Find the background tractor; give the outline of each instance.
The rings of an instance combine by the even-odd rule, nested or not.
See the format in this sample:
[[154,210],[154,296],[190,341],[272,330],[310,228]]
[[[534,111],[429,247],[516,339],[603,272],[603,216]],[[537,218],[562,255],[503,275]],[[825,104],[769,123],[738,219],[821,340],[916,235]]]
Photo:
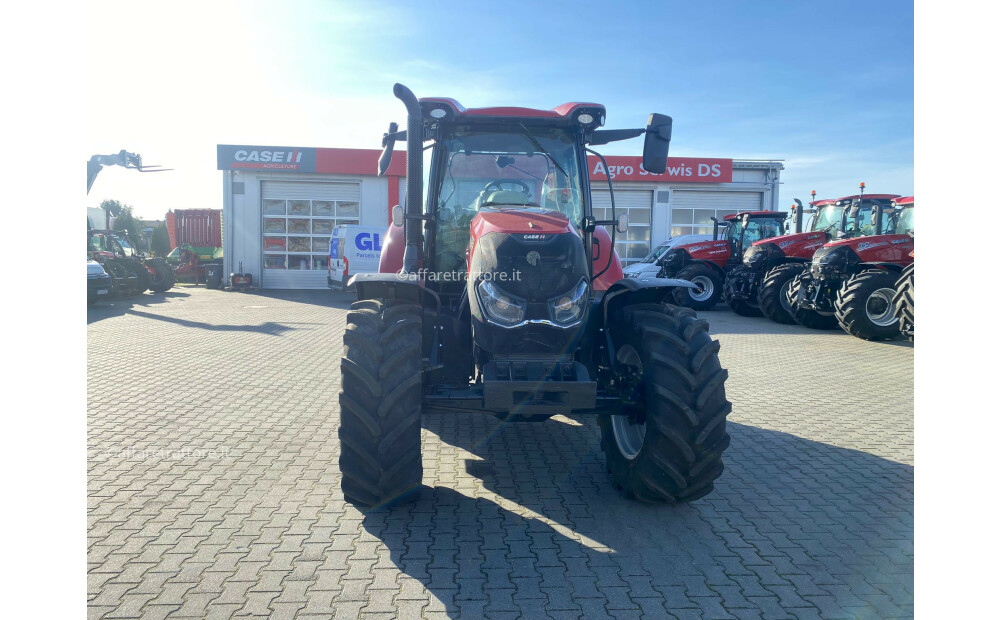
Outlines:
[[[395,206],[377,272],[352,277],[359,299],[348,312],[341,366],[340,423],[342,490],[347,501],[364,506],[386,505],[415,498],[422,479],[420,419],[423,411],[452,415],[487,413],[506,421],[542,421],[556,414],[597,415],[611,480],[627,497],[650,502],[688,502],[708,494],[723,469],[722,456],[730,441],[725,422],[731,407],[724,394],[727,375],[718,360],[719,346],[692,310],[663,303],[677,287],[691,287],[682,280],[623,278],[613,238],[627,229],[626,216],[605,221],[594,219],[585,156],[592,146],[645,135],[643,169],[655,174],[664,172],[673,119],[653,113],[644,129],[603,130],[605,107],[595,103],[569,103],[548,111],[513,107],[467,109],[450,98],[418,98],[400,83],[393,90],[408,110],[408,129],[400,132],[394,122],[384,136],[379,173],[387,171],[396,139],[407,143],[406,207]],[[425,150],[430,160],[425,197],[423,165]]]
[[118,231],[100,230],[88,230],[88,257],[98,262],[111,277],[114,295],[120,297],[136,295],[149,290],[160,293],[170,289],[174,284],[174,271],[163,258],[144,258],[129,242],[126,235]]
[[660,267],[659,277],[676,278],[692,282],[696,288],[677,288],[673,294],[675,303],[697,310],[709,310],[715,307],[722,296],[727,280],[734,275],[739,278],[743,269],[740,261],[744,250],[756,241],[781,235],[787,214],[780,212],[760,211],[731,214],[724,217],[724,230],[720,239],[720,222],[714,218],[713,241],[687,244],[669,249],[659,261]]
[[[904,268],[896,284],[896,293],[893,298],[894,309],[898,322],[900,333],[906,337],[912,342],[914,338],[914,262]],[[913,198],[909,196],[908,200],[912,202]],[[910,257],[915,255],[911,250]]]
[[[787,293],[787,300],[797,321],[808,327],[815,327],[815,317],[838,324],[849,333],[865,340],[887,340],[899,336],[899,329],[892,300],[896,292],[895,286],[904,268],[912,263],[913,239],[913,203],[911,198],[908,204],[875,205],[868,219],[870,227],[878,227],[884,219],[889,223],[883,234],[849,238],[828,243],[814,253],[811,265],[794,277]],[[845,211],[845,218],[860,221],[862,199],[857,199]],[[800,317],[809,317],[806,322]]]
[[[807,211],[803,209],[800,202],[792,207],[792,221],[795,226],[795,233],[758,241],[752,244],[743,255],[743,270],[734,273],[727,283],[726,301],[735,312],[749,316],[755,310],[774,321],[787,324],[795,323],[786,295],[793,279],[811,260],[813,253],[829,241],[869,234],[879,234],[888,229],[890,210],[882,210],[880,219],[872,227],[870,213],[876,205],[889,205],[896,195],[884,194],[864,196],[860,194],[833,200],[812,200]],[[828,328],[835,326],[828,318],[802,310],[802,321],[820,327],[829,322]],[[856,218],[846,218],[844,211],[857,200],[859,210]],[[813,216],[808,232],[801,232],[802,218],[807,212]]]

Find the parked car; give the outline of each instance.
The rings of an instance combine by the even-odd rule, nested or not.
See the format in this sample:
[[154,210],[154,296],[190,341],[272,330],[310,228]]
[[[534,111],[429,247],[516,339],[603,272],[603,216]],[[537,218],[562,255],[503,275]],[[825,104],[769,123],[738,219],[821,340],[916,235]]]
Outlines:
[[345,290],[351,277],[359,273],[378,273],[383,238],[386,232],[384,227],[353,225],[341,225],[335,227],[331,235],[330,248],[330,258],[328,270],[328,285],[331,290]]
[[111,296],[112,280],[99,263],[89,258],[87,260],[87,301],[88,305],[92,305],[102,298],[107,298]]
[[657,262],[668,250],[676,246],[712,240],[712,234],[688,234],[673,237],[658,245],[645,257],[640,261],[630,264],[623,269],[624,277],[645,278],[651,278],[656,276],[660,268]]

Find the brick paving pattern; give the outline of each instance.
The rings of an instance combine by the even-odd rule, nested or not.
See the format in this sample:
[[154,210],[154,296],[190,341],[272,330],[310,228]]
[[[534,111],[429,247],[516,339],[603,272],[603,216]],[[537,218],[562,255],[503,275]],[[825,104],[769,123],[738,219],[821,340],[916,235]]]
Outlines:
[[88,615],[92,618],[588,618],[904,618],[913,616],[913,348],[907,342],[869,343],[838,331],[818,332],[717,311],[702,314],[722,344],[721,361],[731,372],[726,391],[733,404],[725,472],[708,498],[680,507],[646,506],[619,498],[605,469],[595,419],[557,417],[545,423],[500,424],[488,416],[424,416],[424,489],[420,502],[390,511],[359,512],[340,498],[337,443],[339,360],[348,297],[319,292],[240,294],[185,287],[88,309]]

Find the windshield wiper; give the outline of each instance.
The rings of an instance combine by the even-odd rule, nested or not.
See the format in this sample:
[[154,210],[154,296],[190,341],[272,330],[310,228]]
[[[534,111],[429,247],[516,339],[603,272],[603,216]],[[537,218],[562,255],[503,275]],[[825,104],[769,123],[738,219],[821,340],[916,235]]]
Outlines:
[[534,148],[539,152],[545,155],[558,169],[567,179],[569,179],[569,175],[553,157],[537,140],[528,130],[523,124],[519,122],[519,126],[523,129],[523,135],[528,138]]
[[500,208],[507,207],[513,207],[524,206],[537,208],[541,208],[539,204],[530,202],[520,203],[501,203],[489,201],[479,204],[480,208],[490,206],[496,206]]

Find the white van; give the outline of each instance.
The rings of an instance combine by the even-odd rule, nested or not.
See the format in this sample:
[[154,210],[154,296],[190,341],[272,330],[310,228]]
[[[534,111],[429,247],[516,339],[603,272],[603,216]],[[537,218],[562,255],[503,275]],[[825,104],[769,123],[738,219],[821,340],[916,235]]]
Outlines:
[[713,235],[707,234],[688,234],[671,238],[655,247],[646,257],[639,261],[628,265],[623,270],[624,276],[642,279],[655,277],[661,267],[656,263],[668,250],[676,246],[711,240]]
[[349,278],[359,273],[373,273],[378,271],[382,243],[387,229],[383,227],[352,225],[341,225],[334,228],[331,236],[328,275],[328,285],[331,290],[344,291]]

